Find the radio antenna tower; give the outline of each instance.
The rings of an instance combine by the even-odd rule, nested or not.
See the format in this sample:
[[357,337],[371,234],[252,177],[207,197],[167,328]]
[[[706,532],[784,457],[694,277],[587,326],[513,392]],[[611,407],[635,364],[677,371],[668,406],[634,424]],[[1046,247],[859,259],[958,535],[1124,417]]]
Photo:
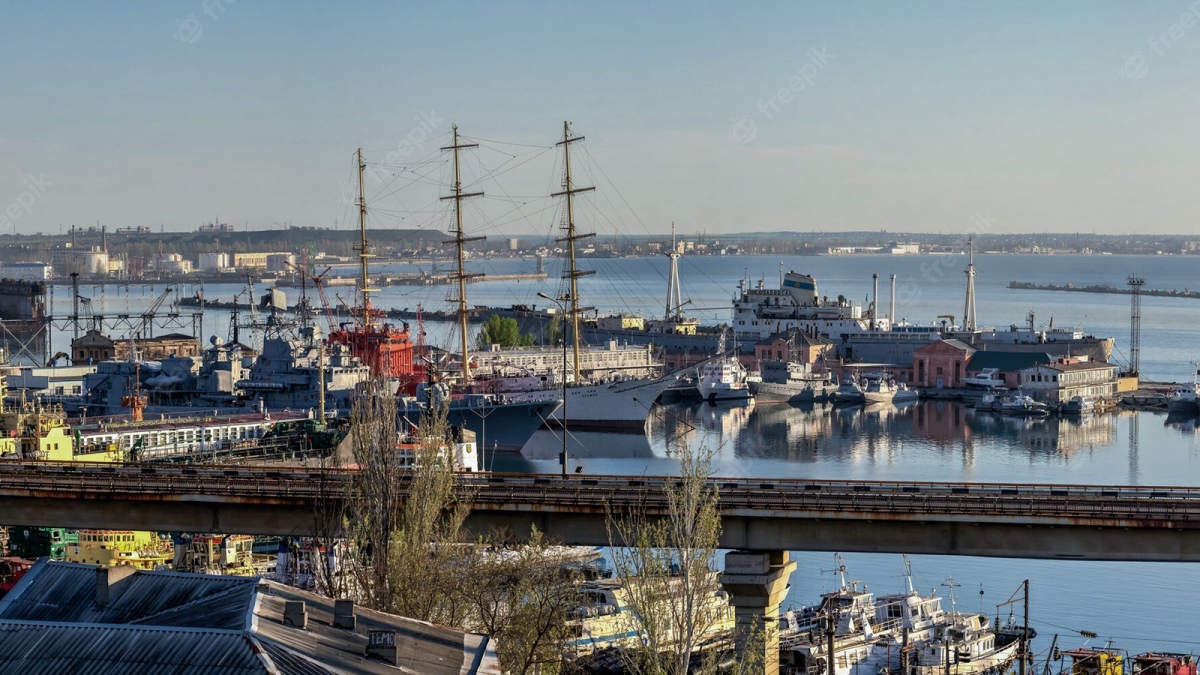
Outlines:
[[1145,280],[1141,277],[1129,276],[1127,282],[1131,290],[1131,326],[1129,370],[1131,375],[1137,375],[1140,371],[1140,344],[1141,322],[1141,293]]

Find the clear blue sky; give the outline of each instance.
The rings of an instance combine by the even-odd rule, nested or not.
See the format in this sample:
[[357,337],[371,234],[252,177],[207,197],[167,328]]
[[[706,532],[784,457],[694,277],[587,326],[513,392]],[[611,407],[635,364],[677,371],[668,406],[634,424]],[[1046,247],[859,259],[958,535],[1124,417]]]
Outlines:
[[[445,135],[454,121],[471,137],[551,146],[567,118],[587,140],[588,153],[642,222],[629,232],[667,231],[673,219],[685,231],[889,229],[950,232],[986,213],[996,231],[1192,232],[1200,214],[1195,185],[1200,173],[1200,4],[1178,3],[655,3],[639,2],[303,3],[197,0],[148,3],[5,3],[0,32],[0,210],[21,203],[7,227],[26,232],[100,223],[190,229],[218,216],[241,227],[268,228],[279,222],[326,226],[347,215],[342,190],[352,171],[351,152],[360,145],[378,160],[432,117],[434,134]],[[548,153],[494,181],[513,196],[547,191],[555,160]],[[546,230],[545,215],[496,225],[501,232],[530,233]],[[49,183],[42,194],[21,197],[30,176]],[[443,136],[424,142],[411,158],[435,151]],[[426,206],[415,202],[388,206],[394,213]],[[481,208],[482,218],[504,213],[500,206]]]

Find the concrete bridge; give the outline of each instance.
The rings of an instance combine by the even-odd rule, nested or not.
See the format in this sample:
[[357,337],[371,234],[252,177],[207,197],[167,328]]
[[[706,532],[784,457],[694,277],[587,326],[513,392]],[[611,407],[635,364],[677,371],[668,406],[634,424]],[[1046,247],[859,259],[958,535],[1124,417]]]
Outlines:
[[[1200,488],[974,483],[840,481],[716,478],[723,520],[722,547],[755,551],[813,550],[1099,560],[1200,561]],[[285,535],[317,534],[320,507],[342,498],[353,477],[345,470],[27,462],[0,462],[0,523],[14,525]],[[563,544],[608,545],[605,513],[637,508],[652,516],[665,513],[664,487],[671,477],[464,474],[460,494],[472,505],[466,528],[476,534],[497,526],[520,536],[533,525]]]

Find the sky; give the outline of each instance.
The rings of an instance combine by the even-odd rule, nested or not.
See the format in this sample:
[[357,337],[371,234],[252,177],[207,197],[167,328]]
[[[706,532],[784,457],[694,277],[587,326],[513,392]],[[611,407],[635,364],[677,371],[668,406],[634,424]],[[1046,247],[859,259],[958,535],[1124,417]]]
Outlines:
[[581,226],[605,233],[709,232],[878,230],[953,233],[984,225],[993,232],[1191,233],[1200,215],[1193,182],[1200,173],[1200,1],[1144,3],[716,2],[370,2],[338,3],[200,0],[145,3],[9,2],[0,13],[0,232],[57,232],[72,225],[189,230],[217,218],[243,229],[353,225],[354,149],[364,148],[372,226],[446,228],[451,157],[443,152],[453,123],[479,148],[464,151],[464,188],[486,192],[470,209],[468,230],[522,235],[551,233],[560,215],[545,196],[560,187],[562,122],[586,138],[576,152],[577,184],[593,180],[598,191],[582,197]]

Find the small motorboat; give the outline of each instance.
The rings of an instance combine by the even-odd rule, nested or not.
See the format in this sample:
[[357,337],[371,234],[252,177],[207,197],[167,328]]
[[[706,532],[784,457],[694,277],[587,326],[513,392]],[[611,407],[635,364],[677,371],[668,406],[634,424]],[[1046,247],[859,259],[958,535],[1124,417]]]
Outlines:
[[1043,416],[1050,414],[1050,408],[1044,404],[1038,402],[1026,395],[1022,395],[1018,394],[1010,397],[1002,402],[999,408],[1000,412],[1007,415],[1020,416]]
[[903,382],[895,384],[892,402],[897,404],[919,400],[919,394],[916,390],[908,388]]
[[1068,402],[1062,405],[1060,411],[1064,414],[1078,415],[1092,413],[1095,409],[1095,404],[1093,400],[1084,396],[1076,396],[1071,398]]

